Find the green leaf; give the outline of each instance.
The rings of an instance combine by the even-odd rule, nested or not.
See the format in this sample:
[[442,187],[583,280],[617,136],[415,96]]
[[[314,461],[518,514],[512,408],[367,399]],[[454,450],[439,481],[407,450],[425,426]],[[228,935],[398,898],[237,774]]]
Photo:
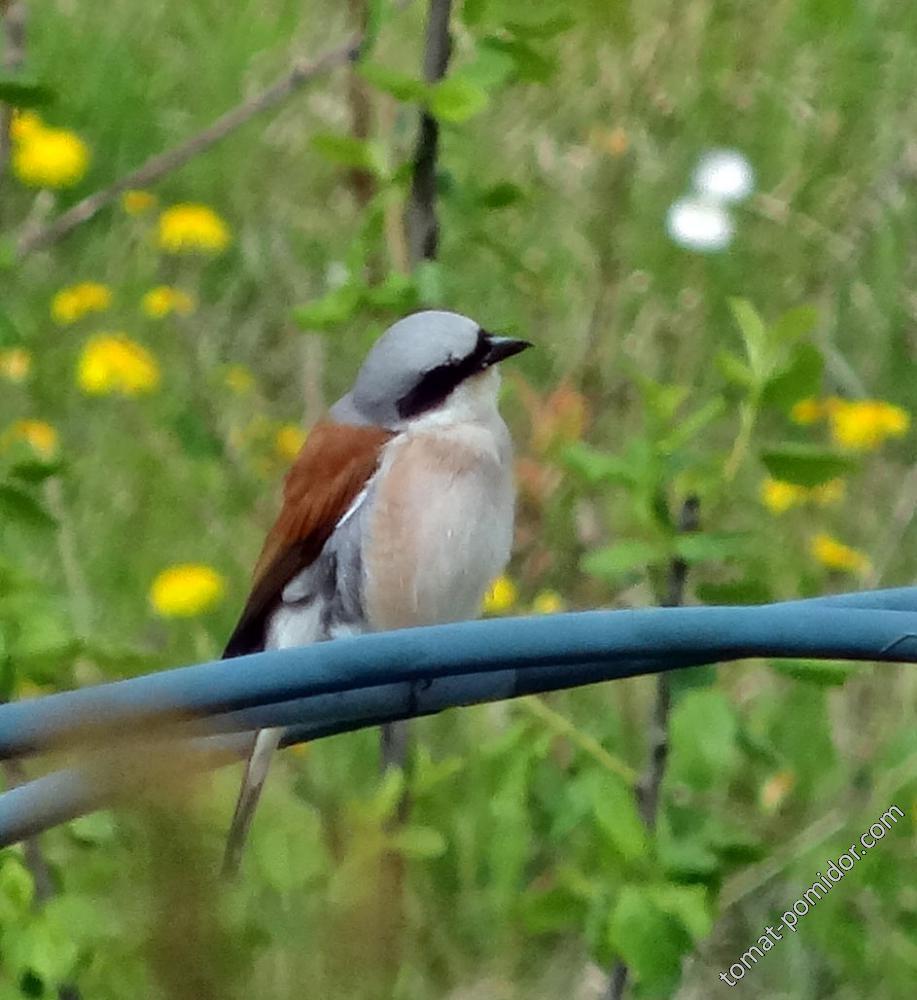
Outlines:
[[0,514],[14,520],[27,527],[45,530],[56,528],[56,521],[33,497],[19,487],[8,484],[0,484]]
[[781,345],[790,345],[812,331],[818,322],[818,312],[813,306],[803,305],[789,310],[780,317],[771,329],[770,336],[774,343]]
[[643,570],[667,558],[668,553],[662,545],[635,539],[622,541],[584,556],[580,564],[583,571],[611,583],[619,582],[621,577],[638,570]]
[[359,139],[351,136],[323,133],[313,137],[312,146],[331,162],[344,166],[365,170],[380,178],[387,176],[388,170],[384,150],[376,141]]
[[761,459],[771,477],[778,480],[806,487],[815,487],[850,472],[858,466],[856,460],[847,455],[822,449],[815,446],[790,443],[762,452]]
[[461,76],[453,76],[440,81],[431,88],[428,104],[429,112],[439,120],[451,123],[463,123],[483,111],[489,103],[488,94],[483,88],[470,80]]
[[45,462],[36,459],[17,462],[9,468],[10,475],[30,485],[38,484],[53,476],[58,475],[64,466],[61,461]]
[[504,181],[493,185],[483,191],[479,198],[479,203],[484,207],[491,209],[500,209],[508,207],[524,200],[526,196],[522,188],[513,183]]
[[329,292],[325,296],[305,305],[297,307],[293,310],[294,319],[303,328],[309,330],[331,330],[348,321],[361,305],[365,291],[362,287],[355,284],[346,284]]
[[747,363],[728,350],[722,348],[716,355],[716,365],[726,380],[746,388],[752,386],[755,380],[752,372]]
[[557,886],[543,891],[526,893],[521,900],[521,914],[523,925],[529,934],[549,934],[564,931],[576,932],[583,924],[587,914],[587,903],[565,886]]
[[405,774],[400,768],[387,768],[377,787],[369,799],[361,802],[356,807],[361,817],[375,825],[380,826],[394,817],[402,801],[405,787]]
[[223,444],[219,437],[213,432],[200,412],[190,407],[172,417],[171,424],[176,436],[181,443],[187,455],[193,458],[218,458],[224,454]]
[[428,85],[420,78],[376,64],[363,63],[358,68],[357,72],[370,84],[377,89],[389,94],[398,100],[407,102],[424,100],[428,93]]
[[390,838],[389,842],[394,849],[406,857],[420,859],[429,859],[439,857],[446,852],[446,840],[440,832],[430,827],[416,825],[412,825],[399,830]]
[[813,345],[805,343],[797,346],[789,363],[781,372],[769,379],[764,388],[762,395],[762,402],[788,410],[800,399],[818,394],[821,387],[823,360],[820,351]]
[[0,77],[0,100],[18,108],[28,108],[46,105],[55,99],[55,92],[48,86],[25,77],[5,75]]
[[73,838],[82,844],[91,845],[99,845],[113,842],[117,834],[117,826],[114,816],[110,811],[102,810],[76,818],[68,823],[66,828]]
[[412,277],[398,272],[393,272],[388,275],[378,284],[367,290],[365,297],[366,304],[374,308],[399,312],[409,312],[418,306],[418,295],[416,283]]
[[24,862],[16,850],[6,849],[0,855],[0,920],[4,927],[13,926],[21,922],[32,906],[34,894],[34,881]]
[[668,777],[674,782],[679,782],[697,789],[706,789],[726,780],[734,767],[737,757],[737,723],[735,711],[721,691],[704,688],[685,692],[673,709],[670,719],[670,737],[671,749]]
[[691,947],[692,941],[681,919],[677,919],[660,907],[648,887],[625,885],[620,891],[609,922],[608,932],[609,942],[615,951],[634,972],[643,996],[662,997],[672,996],[680,978],[682,957]]
[[481,41],[481,47],[504,54],[512,59],[516,76],[521,82],[544,84],[550,80],[556,69],[556,62],[520,37],[507,38],[491,36]]
[[674,430],[659,441],[659,446],[662,451],[669,453],[679,450],[695,437],[713,420],[723,413],[726,407],[725,401],[720,397],[715,397],[686,417],[678,421]]
[[578,475],[590,486],[596,486],[608,483],[630,486],[635,486],[639,478],[630,459],[602,452],[585,443],[577,442],[570,445],[563,450],[561,458],[568,469]]
[[645,828],[639,816],[633,791],[618,775],[607,773],[592,785],[593,814],[599,829],[605,834],[607,839],[626,861],[632,861],[644,855],[647,850]]
[[740,298],[734,298],[729,300],[730,307],[742,337],[751,371],[758,381],[765,375],[764,365],[767,342],[767,331],[764,323],[760,315],[752,304],[748,300]]
[[693,532],[676,535],[674,542],[675,553],[688,564],[705,561],[721,561],[736,558],[746,554],[749,542],[752,536],[749,532],[727,532]]
[[702,886],[688,886],[670,883],[650,887],[650,894],[653,901],[660,909],[678,919],[696,943],[709,935],[713,925],[713,918],[706,888]]
[[843,685],[848,679],[862,669],[858,664],[844,661],[799,659],[771,660],[771,667],[777,672],[797,680],[823,687]]

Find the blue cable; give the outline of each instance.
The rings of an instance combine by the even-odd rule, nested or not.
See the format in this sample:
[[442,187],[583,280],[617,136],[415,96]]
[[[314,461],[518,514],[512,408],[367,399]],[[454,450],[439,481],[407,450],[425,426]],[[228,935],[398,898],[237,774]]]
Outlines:
[[[0,706],[0,756],[15,756],[78,740],[107,743],[131,733],[176,740],[176,725],[191,751],[211,765],[243,755],[250,744],[250,730],[267,726],[286,726],[285,745],[400,718],[431,714],[450,707],[572,687],[617,678],[753,656],[828,658],[917,662],[917,586],[741,608],[658,608],[635,611],[607,611],[463,623],[367,636],[195,666]],[[98,807],[110,794],[88,769],[54,773],[0,795],[0,846]]]

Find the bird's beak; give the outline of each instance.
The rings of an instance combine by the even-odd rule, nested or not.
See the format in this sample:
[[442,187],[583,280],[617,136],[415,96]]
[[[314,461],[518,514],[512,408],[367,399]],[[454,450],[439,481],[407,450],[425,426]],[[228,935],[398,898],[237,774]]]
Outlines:
[[484,358],[484,367],[490,367],[533,346],[530,342],[520,339],[492,335],[488,335],[488,350]]

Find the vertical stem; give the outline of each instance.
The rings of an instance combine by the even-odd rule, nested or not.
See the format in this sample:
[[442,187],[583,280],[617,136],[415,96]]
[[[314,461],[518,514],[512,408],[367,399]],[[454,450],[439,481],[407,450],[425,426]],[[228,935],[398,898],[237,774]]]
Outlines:
[[[646,771],[637,786],[637,802],[641,817],[651,835],[656,829],[661,789],[669,751],[669,719],[672,701],[670,675],[665,672],[657,675],[655,696],[649,731],[649,750]],[[688,566],[684,560],[676,557],[670,564],[666,592],[661,603],[669,608],[683,605]],[[625,994],[629,973],[627,965],[618,961],[611,971],[605,1000],[622,1000]],[[679,534],[699,530],[699,499],[690,494],[685,500],[680,513],[678,527]]]
[[[424,109],[421,113],[417,142],[415,150],[411,190],[407,210],[407,233],[412,264],[435,259],[438,251],[439,231],[436,203],[436,170],[439,145],[439,125],[435,118]],[[452,0],[430,0],[423,68],[425,82],[434,84],[445,76],[451,51],[449,24]]]
[[[368,88],[353,66],[348,69],[347,94],[351,123],[351,134],[355,139],[366,140],[371,135],[372,111]],[[350,186],[358,206],[363,209],[372,199],[376,192],[376,182],[372,172],[364,168],[356,167],[349,172]],[[361,35],[365,35],[368,27],[369,7],[367,0],[348,0],[348,13],[353,26]]]

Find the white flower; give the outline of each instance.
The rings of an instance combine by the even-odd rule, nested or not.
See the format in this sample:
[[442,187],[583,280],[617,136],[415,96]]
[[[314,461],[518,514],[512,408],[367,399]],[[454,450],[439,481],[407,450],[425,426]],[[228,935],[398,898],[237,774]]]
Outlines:
[[722,149],[710,151],[701,158],[695,171],[693,181],[695,190],[701,195],[709,199],[728,203],[739,202],[745,198],[752,192],[754,185],[754,173],[750,164],[743,154],[735,150]]
[[688,196],[675,201],[669,209],[666,221],[667,230],[673,241],[688,249],[703,252],[713,252],[725,249],[730,243],[734,235],[735,229],[732,219],[728,212],[719,202],[694,196]]

